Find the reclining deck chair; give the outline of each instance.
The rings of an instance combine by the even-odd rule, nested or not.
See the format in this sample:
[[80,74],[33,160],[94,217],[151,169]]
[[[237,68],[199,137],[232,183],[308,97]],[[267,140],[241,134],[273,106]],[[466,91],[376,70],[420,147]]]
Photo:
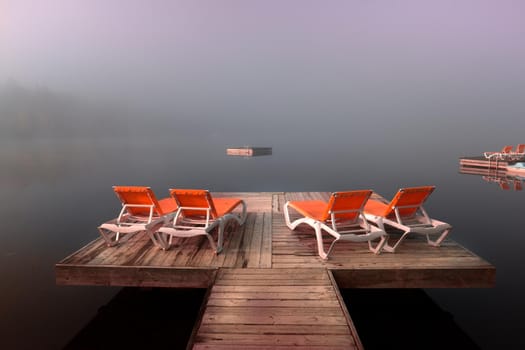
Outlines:
[[[367,220],[375,224],[381,229],[386,231],[384,224],[391,226],[403,231],[402,235],[394,245],[392,246],[387,243],[383,249],[389,252],[394,252],[400,243],[405,239],[408,234],[413,233],[425,235],[429,244],[433,246],[439,246],[449,233],[453,227],[447,223],[430,218],[422,205],[436,187],[432,186],[421,186],[423,187],[404,188],[399,190],[390,203],[385,203],[379,200],[371,199],[366,203],[364,210],[364,214]],[[436,240],[431,240],[429,235],[440,235]]]
[[[372,190],[358,190],[356,191],[336,192],[332,193],[328,203],[320,200],[288,201],[284,206],[284,213],[286,224],[292,231],[299,225],[304,223],[310,225],[315,231],[317,242],[319,256],[323,259],[327,259],[333,248],[335,243],[341,240],[356,242],[368,242],[370,250],[378,255],[387,241],[387,236],[384,230],[368,224],[363,215],[363,206],[372,194]],[[336,239],[331,244],[327,252],[325,252],[323,242],[322,229],[331,235]],[[295,220],[291,223],[289,208],[291,207],[304,217]],[[372,244],[372,240],[381,239],[374,248]]]
[[154,233],[147,230],[148,226],[157,226],[163,223],[166,215],[174,215],[178,207],[174,199],[170,197],[158,200],[150,187],[136,186],[113,186],[113,190],[122,203],[122,208],[117,218],[100,225],[98,228],[101,235],[109,247],[118,244],[121,233],[131,233],[146,230],[155,244],[162,246],[162,242],[159,241],[159,237],[154,236]]
[[[169,237],[165,250],[171,246],[173,237],[191,237],[205,235],[208,239],[210,244],[217,254],[222,252],[225,227],[230,220],[235,220],[239,225],[243,225],[247,215],[245,201],[235,198],[213,198],[209,191],[205,190],[189,189],[170,189],[170,194],[178,205],[178,209],[171,223],[165,222],[165,225],[157,230],[157,234],[163,234]],[[212,231],[218,227],[218,232],[217,243],[215,243],[211,235]],[[239,206],[243,207],[241,213],[235,212],[235,209]]]

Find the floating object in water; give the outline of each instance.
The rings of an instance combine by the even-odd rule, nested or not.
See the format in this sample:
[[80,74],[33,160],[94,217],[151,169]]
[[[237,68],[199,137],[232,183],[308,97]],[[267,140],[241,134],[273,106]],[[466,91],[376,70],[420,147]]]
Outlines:
[[484,181],[499,184],[500,188],[504,190],[508,190],[512,188],[517,191],[521,191],[525,182],[525,162],[512,162],[501,160],[495,161],[481,157],[464,157],[460,159],[460,167],[459,172],[463,174],[476,175],[480,175]]
[[272,148],[270,147],[253,147],[245,146],[243,147],[239,147],[229,148],[228,147],[226,151],[227,155],[236,156],[244,156],[249,157],[253,156],[270,155],[272,154]]

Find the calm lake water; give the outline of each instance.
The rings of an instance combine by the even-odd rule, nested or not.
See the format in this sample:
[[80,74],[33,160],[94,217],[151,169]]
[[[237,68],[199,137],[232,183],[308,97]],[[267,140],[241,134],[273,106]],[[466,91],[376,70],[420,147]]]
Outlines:
[[[465,155],[460,144],[447,144],[438,152],[422,147],[416,152],[404,151],[405,145],[378,150],[372,141],[361,146],[348,139],[335,146],[307,140],[294,143],[285,139],[260,146],[273,146],[273,155],[250,158],[225,156],[225,149],[234,142],[212,138],[180,141],[164,136],[156,138],[111,137],[103,138],[39,138],[2,140],[1,151],[3,168],[0,189],[3,198],[1,215],[2,229],[0,251],[2,282],[0,286],[1,330],[0,342],[3,349],[26,349],[35,346],[44,349],[64,348],[121,289],[104,287],[64,287],[55,285],[53,268],[55,263],[97,237],[96,225],[118,214],[119,204],[111,189],[112,185],[150,185],[159,196],[166,194],[169,187],[197,187],[217,191],[330,191],[348,189],[372,188],[389,199],[402,186],[433,184],[438,187],[427,203],[427,209],[432,216],[453,224],[452,238],[495,265],[497,269],[497,287],[490,289],[459,289],[425,290],[441,309],[451,314],[458,326],[482,349],[524,348],[525,285],[522,279],[525,263],[522,221],[525,193],[511,190],[502,191],[497,184],[484,182],[480,176],[458,174],[458,156]],[[150,304],[139,292],[125,292],[126,299],[133,308]],[[407,299],[393,297],[391,303],[407,303]],[[177,314],[177,309],[170,306],[167,310]],[[191,320],[194,315],[188,311],[186,319]],[[149,315],[151,322],[163,323]],[[435,336],[440,338],[440,329],[435,329]],[[198,309],[199,302],[194,300],[193,305]],[[161,311],[157,317],[166,317]]]

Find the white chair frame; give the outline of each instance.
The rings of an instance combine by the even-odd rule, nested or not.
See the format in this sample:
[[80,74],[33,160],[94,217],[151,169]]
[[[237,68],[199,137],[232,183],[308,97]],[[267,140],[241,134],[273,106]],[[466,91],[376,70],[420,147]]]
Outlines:
[[[162,249],[167,250],[171,247],[174,236],[184,238],[199,236],[203,235],[207,238],[213,250],[218,254],[223,250],[224,233],[226,225],[231,220],[235,220],[241,227],[244,223],[247,215],[247,207],[245,202],[241,200],[242,210],[241,214],[233,213],[229,213],[221,217],[214,219],[211,218],[211,206],[209,202],[207,208],[199,207],[180,207],[174,215],[172,220],[164,220],[165,225],[159,228],[154,231],[156,225],[151,224],[147,227],[151,237],[156,240]],[[197,220],[184,217],[183,210],[200,210],[205,211],[205,219],[201,220]],[[211,234],[213,230],[218,227],[217,242],[216,244]]]
[[[329,221],[330,227],[324,222],[307,217],[298,218],[292,222],[290,218],[290,213],[289,209],[290,203],[288,200],[283,208],[286,224],[292,231],[301,224],[306,224],[312,227],[315,231],[317,243],[318,254],[322,259],[327,260],[337,241],[368,242],[369,250],[376,254],[380,254],[387,241],[388,236],[385,231],[377,227],[371,225],[365,220],[361,209],[354,210],[334,211],[330,211],[331,217]],[[351,213],[354,212],[359,212],[359,216],[357,220],[350,225],[344,227],[352,227],[354,228],[341,231],[337,226],[336,215],[342,213]],[[322,229],[335,238],[326,253],[324,249]],[[381,238],[374,248],[372,241]]]

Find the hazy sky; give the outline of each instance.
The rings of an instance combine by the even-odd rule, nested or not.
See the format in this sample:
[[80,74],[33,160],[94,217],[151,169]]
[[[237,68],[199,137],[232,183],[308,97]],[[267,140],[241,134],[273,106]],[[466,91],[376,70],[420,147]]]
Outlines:
[[248,115],[291,123],[301,116],[328,121],[351,115],[356,120],[392,116],[401,122],[415,117],[451,119],[475,115],[482,119],[491,117],[505,107],[509,115],[522,114],[525,89],[525,2],[517,0],[402,0],[398,1],[350,0],[346,1],[234,0],[182,1],[148,0],[0,0],[0,80],[12,78],[28,86],[45,86],[58,91],[119,99],[144,108],[175,109],[181,115],[213,115],[242,120]]
[[[486,67],[505,71],[510,63],[524,60],[525,2],[517,0],[451,0],[429,1],[422,0],[380,1],[367,0],[347,1],[265,1],[227,0],[222,1],[114,0],[4,0],[0,2],[1,56],[1,74],[32,83],[69,87],[145,85],[187,83],[187,80],[210,78],[211,82],[250,86],[265,83],[279,75],[300,79],[302,75],[324,78],[320,85],[340,74],[362,78],[368,74],[387,79],[402,73],[440,75],[435,73],[454,72]],[[310,83],[308,77],[301,78]]]

